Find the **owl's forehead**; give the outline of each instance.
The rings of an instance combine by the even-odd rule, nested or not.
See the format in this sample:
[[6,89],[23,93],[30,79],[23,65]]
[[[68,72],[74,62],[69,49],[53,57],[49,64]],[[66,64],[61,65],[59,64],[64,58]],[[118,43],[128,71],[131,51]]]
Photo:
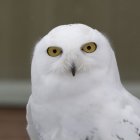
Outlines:
[[90,27],[86,25],[82,24],[69,24],[67,25],[63,25],[56,27],[49,32],[49,35],[55,36],[56,35],[61,35],[62,36],[67,34],[68,33],[72,34],[73,35],[78,35],[87,34],[92,31],[94,30]]
[[96,41],[98,37],[96,36],[98,36],[96,32],[97,32],[97,31],[85,25],[78,24],[74,25],[76,24],[72,25],[66,25],[60,26],[55,28],[51,31],[49,33],[46,37],[45,43],[46,42],[50,47],[51,45],[58,46],[69,46],[71,47],[76,45],[80,45],[88,42],[95,41]]

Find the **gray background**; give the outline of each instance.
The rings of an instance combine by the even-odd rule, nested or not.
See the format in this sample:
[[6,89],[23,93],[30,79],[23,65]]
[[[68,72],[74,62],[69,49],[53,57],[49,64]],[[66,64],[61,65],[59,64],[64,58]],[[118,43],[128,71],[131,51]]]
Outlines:
[[[0,100],[4,102],[9,94],[6,90],[11,86],[10,81],[14,81],[15,88],[19,88],[15,84],[24,80],[22,89],[24,92],[24,87],[26,87],[25,91],[30,88],[29,82],[25,82],[30,80],[30,66],[32,55],[33,46],[35,45],[38,40],[42,37],[50,30],[54,27],[62,24],[77,23],[83,23],[95,28],[104,33],[105,33],[110,40],[115,51],[122,81],[129,83],[137,83],[138,87],[140,86],[139,82],[140,80],[140,41],[139,37],[140,31],[139,24],[140,26],[140,0],[0,0],[0,82],[0,96],[8,95]],[[19,95],[19,93],[13,90],[16,95]],[[8,82],[8,84],[3,84]]]

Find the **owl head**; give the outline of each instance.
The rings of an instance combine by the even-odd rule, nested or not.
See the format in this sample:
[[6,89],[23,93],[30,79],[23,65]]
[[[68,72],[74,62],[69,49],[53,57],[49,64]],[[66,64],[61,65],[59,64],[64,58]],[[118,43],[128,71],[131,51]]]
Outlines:
[[108,40],[104,35],[97,30],[90,27],[86,25],[80,24],[71,24],[67,25],[62,25],[57,27],[53,29],[37,43],[34,52],[32,64],[32,72],[35,77],[44,77],[53,75],[70,78],[82,77],[83,75],[87,77],[92,77],[97,80],[97,79],[110,78],[110,80],[119,79],[119,76],[115,57],[114,53]]

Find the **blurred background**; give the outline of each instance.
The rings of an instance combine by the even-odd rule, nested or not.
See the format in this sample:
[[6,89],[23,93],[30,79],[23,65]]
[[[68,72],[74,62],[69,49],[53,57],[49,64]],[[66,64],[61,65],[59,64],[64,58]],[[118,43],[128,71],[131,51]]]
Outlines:
[[26,127],[25,114],[25,107],[31,92],[30,75],[30,67],[32,55],[33,48],[37,41],[41,38],[50,30],[56,26],[63,24],[76,23],[83,23],[95,28],[104,33],[105,33],[110,40],[115,51],[119,68],[122,81],[127,89],[135,95],[135,96],[140,97],[140,27],[139,29],[140,21],[140,0],[76,0],[30,0],[0,0],[0,140],[28,140],[25,128]]

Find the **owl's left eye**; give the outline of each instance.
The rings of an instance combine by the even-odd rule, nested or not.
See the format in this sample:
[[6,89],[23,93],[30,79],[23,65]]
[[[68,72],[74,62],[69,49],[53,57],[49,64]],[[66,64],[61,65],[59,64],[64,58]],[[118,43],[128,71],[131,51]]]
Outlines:
[[62,54],[62,49],[58,47],[52,47],[54,46],[50,47],[47,49],[47,51],[48,55],[54,57],[58,56],[58,55]]
[[87,53],[91,53],[95,51],[97,47],[96,43],[92,42],[91,42],[84,44],[81,48],[81,50]]

